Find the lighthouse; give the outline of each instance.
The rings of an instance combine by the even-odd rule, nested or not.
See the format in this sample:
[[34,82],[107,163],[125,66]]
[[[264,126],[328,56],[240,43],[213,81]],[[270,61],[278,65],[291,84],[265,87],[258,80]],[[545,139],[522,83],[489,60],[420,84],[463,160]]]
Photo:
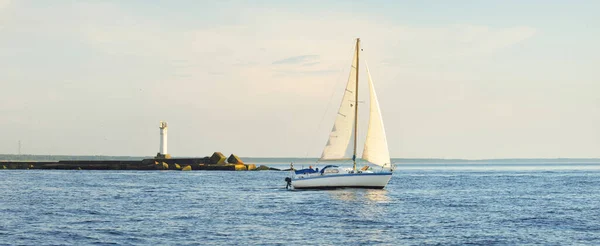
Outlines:
[[159,154],[164,157],[166,157],[168,153],[167,150],[167,122],[163,121],[160,121],[159,130],[160,128],[160,141]]

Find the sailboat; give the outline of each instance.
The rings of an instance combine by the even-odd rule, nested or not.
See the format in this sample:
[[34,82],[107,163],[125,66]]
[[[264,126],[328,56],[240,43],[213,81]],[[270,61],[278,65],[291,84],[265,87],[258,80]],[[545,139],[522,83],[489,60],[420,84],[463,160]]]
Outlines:
[[[393,167],[391,163],[384,127],[378,101],[373,83],[367,66],[368,83],[370,90],[370,104],[369,123],[362,158],[370,164],[357,170],[358,111],[359,73],[360,39],[356,39],[355,51],[349,77],[336,119],[321,157],[319,161],[339,161],[348,159],[346,154],[351,146],[353,151],[352,158],[353,168],[346,168],[335,165],[326,165],[321,170],[312,168],[296,170],[291,167],[291,177],[286,178],[287,188],[298,189],[323,189],[346,188],[366,188],[383,189],[392,177]],[[353,145],[349,144],[353,138]]]

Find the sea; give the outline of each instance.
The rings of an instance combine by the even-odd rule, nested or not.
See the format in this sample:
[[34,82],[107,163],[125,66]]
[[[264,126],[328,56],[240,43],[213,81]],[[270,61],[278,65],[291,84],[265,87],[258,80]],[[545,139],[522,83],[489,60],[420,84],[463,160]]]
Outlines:
[[[0,170],[0,245],[466,245],[600,245],[600,160],[537,159],[517,160],[508,159],[475,161],[455,160],[404,160],[395,160],[396,169],[387,187],[382,190],[364,189],[312,190],[304,191],[286,190],[284,178],[290,175],[288,171],[254,171],[242,172],[220,171],[96,171],[74,170]],[[318,166],[309,161],[293,160],[286,158],[250,158],[254,163],[285,169],[293,162],[296,167]]]

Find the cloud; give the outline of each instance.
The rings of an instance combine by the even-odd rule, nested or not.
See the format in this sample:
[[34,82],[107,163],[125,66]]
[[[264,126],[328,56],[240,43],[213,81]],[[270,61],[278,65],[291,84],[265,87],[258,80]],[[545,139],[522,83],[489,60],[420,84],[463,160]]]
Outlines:
[[302,64],[302,66],[306,66],[304,67],[308,66],[312,66],[320,64],[320,62],[310,62]]
[[319,57],[318,55],[304,55],[300,56],[296,56],[287,58],[280,60],[275,61],[271,64],[278,65],[297,65],[295,64],[302,65],[319,63],[316,61],[320,58]]
[[[5,10],[9,8],[11,4],[11,0],[0,0],[0,31],[1,32],[3,31],[4,27],[5,24],[2,22],[6,22],[4,20],[3,12],[5,12]],[[0,35],[2,34],[0,33]]]
[[5,9],[9,7],[11,3],[11,0],[0,0],[0,12]]
[[[145,89],[157,96],[167,95],[172,103],[181,105],[206,103],[197,98],[195,91],[208,91],[215,92],[202,98],[210,101],[220,91],[225,91],[234,98],[241,98],[248,94],[265,95],[280,94],[292,97],[326,97],[331,92],[313,89],[334,84],[337,78],[346,77],[342,72],[350,66],[355,36],[362,37],[365,56],[371,63],[382,79],[382,83],[393,82],[389,79],[398,73],[398,68],[408,65],[417,67],[421,64],[441,64],[451,61],[473,62],[472,56],[488,55],[527,39],[535,34],[535,30],[525,27],[492,28],[484,26],[464,25],[429,27],[415,27],[339,14],[332,14],[319,19],[303,18],[296,13],[273,12],[262,9],[254,9],[248,16],[240,15],[241,22],[179,28],[171,23],[133,13],[117,5],[109,3],[76,3],[63,17],[58,8],[50,13],[39,10],[30,13],[32,19],[39,19],[48,14],[52,21],[45,22],[43,30],[28,29],[33,33],[50,36],[58,40],[61,35],[73,41],[78,39],[99,53],[132,65],[128,72],[137,76],[153,78],[156,82],[150,83],[146,80],[131,80],[127,82],[152,87]],[[262,107],[271,103],[267,96],[252,102]],[[413,73],[427,74],[426,69],[414,68]],[[249,17],[256,21],[243,21]],[[163,90],[168,84],[170,91]],[[385,64],[379,67],[374,64]]]
[[[353,39],[357,36],[362,37],[366,57],[373,65],[382,64],[384,68],[371,66],[383,74],[396,74],[400,66],[418,66],[422,64],[443,64],[449,61],[474,62],[473,56],[483,56],[492,54],[532,37],[535,33],[534,29],[527,27],[494,28],[474,25],[459,25],[428,27],[414,27],[387,22],[365,17],[358,19],[354,16],[333,13],[321,18],[314,19],[295,13],[254,9],[245,15],[241,13],[239,22],[181,28],[172,23],[139,15],[118,5],[109,3],[77,3],[66,7],[64,14],[58,6],[49,12],[39,8],[32,8],[20,17],[30,21],[14,21],[11,23],[33,23],[25,28],[14,26],[13,31],[34,33],[41,40],[46,36],[58,40],[64,39],[84,43],[97,52],[136,66],[131,68],[131,73],[143,74],[169,84],[176,88],[198,84],[193,82],[209,79],[216,82],[205,85],[204,90],[214,90],[218,88],[239,88],[238,94],[271,92],[296,94],[304,92],[313,97],[317,92],[311,87],[336,79],[336,75],[349,66],[352,57]],[[297,83],[302,76],[310,76],[313,83]],[[155,89],[157,94],[165,93],[158,83]],[[10,1],[0,0],[0,6],[7,6]],[[41,23],[31,21],[40,19],[52,20]],[[191,96],[173,100],[193,100]]]
[[319,61],[320,57],[319,55],[302,55],[300,56],[296,56],[290,57],[272,62],[273,65],[278,65],[273,68],[275,78],[276,77],[281,77],[292,76],[296,77],[311,76],[311,77],[318,76],[328,75],[341,72],[340,69],[323,68],[318,66],[321,62]]
[[[44,8],[29,8],[6,24],[14,42],[4,45],[6,52],[24,47],[31,51],[18,58],[26,60],[21,67],[38,72],[49,64],[29,64],[40,57],[26,54],[43,54],[67,69],[51,74],[38,73],[20,76],[10,69],[0,75],[0,80],[13,77],[16,85],[21,76],[26,81],[64,81],[68,75],[74,83],[64,86],[56,86],[56,98],[72,98],[71,94],[96,100],[71,100],[57,106],[57,100],[45,100],[44,104],[57,108],[74,105],[100,110],[98,114],[124,114],[133,112],[174,119],[180,114],[186,122],[202,122],[190,129],[224,129],[222,121],[211,119],[245,119],[249,130],[239,133],[238,139],[254,139],[253,135],[268,132],[286,132],[288,139],[301,143],[309,134],[295,130],[300,125],[314,126],[314,118],[322,118],[322,109],[330,100],[335,107],[339,99],[332,97],[346,81],[354,49],[354,38],[361,37],[363,42],[363,58],[369,60],[387,122],[392,126],[406,124],[393,116],[408,114],[419,120],[431,115],[430,122],[440,122],[434,116],[444,115],[442,101],[456,90],[455,85],[478,71],[441,71],[440,67],[458,65],[470,68],[484,58],[491,57],[535,36],[537,30],[524,26],[490,27],[483,25],[459,25],[415,26],[383,21],[373,16],[355,16],[333,13],[310,19],[306,14],[254,9],[246,15],[240,14],[237,21],[223,22],[223,18],[207,19],[182,25],[171,18],[158,18],[138,10],[107,2],[77,3],[56,6],[50,11]],[[298,144],[290,143],[288,147],[260,151],[243,140],[225,144],[228,151],[235,151],[235,145],[244,150],[240,154],[263,155],[297,155]],[[475,111],[464,116],[485,115],[494,110],[473,108],[470,102],[494,104],[489,99],[469,98],[478,93],[477,88],[466,84],[463,93],[451,102]],[[232,129],[222,131],[198,132],[204,139],[225,139],[220,134]],[[263,141],[281,143],[281,136],[266,133]],[[178,152],[197,153],[194,144],[186,144]],[[508,106],[492,107],[508,117],[513,113]],[[61,51],[50,44],[67,42],[73,46]],[[40,40],[33,46],[25,46],[23,40]],[[108,106],[96,106],[94,102],[116,101]],[[412,102],[423,102],[424,95],[430,97],[418,108]],[[393,134],[396,127],[391,127],[389,141],[396,141]],[[0,0],[0,11],[8,5],[6,0]],[[21,100],[28,97],[16,95],[14,105]],[[0,106],[14,107],[1,102],[10,100],[0,98]],[[424,128],[416,123],[406,129]],[[327,136],[328,132],[311,136]],[[110,95],[108,100],[98,95]],[[78,88],[69,92],[69,86]],[[405,136],[396,130],[397,136]]]
[[341,72],[341,70],[324,69],[320,70],[319,69],[313,70],[293,69],[290,69],[286,70],[276,70],[275,76],[279,77],[286,76],[317,76],[335,74]]

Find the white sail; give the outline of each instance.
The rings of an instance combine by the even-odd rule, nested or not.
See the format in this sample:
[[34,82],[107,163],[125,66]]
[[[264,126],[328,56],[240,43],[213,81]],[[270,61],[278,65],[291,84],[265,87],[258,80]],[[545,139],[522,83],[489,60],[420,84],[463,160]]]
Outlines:
[[346,153],[350,139],[351,139],[355,115],[354,107],[356,106],[355,98],[356,82],[357,62],[358,62],[355,51],[349,77],[343,97],[338,111],[336,119],[321,157],[321,160],[334,160],[347,159]]
[[390,162],[391,164],[385,131],[377,97],[375,90],[368,67],[367,65],[367,70],[370,93],[370,109],[369,124],[362,158],[371,163],[387,168],[391,168]]

